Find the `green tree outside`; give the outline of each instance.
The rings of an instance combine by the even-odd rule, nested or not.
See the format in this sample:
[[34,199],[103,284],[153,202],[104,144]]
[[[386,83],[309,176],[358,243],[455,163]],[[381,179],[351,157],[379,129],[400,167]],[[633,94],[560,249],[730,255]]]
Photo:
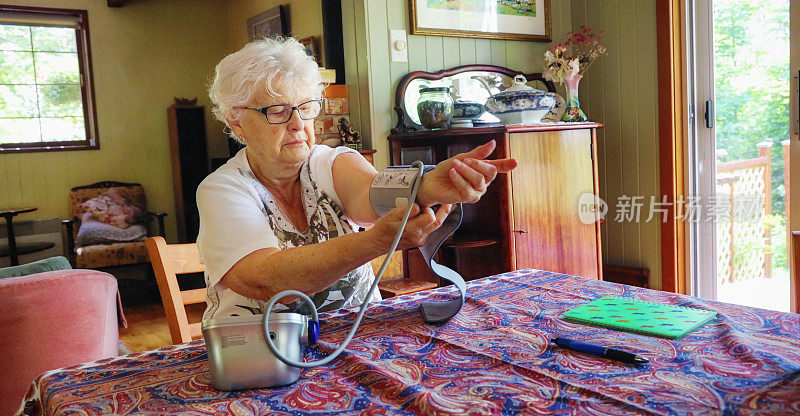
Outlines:
[[0,142],[7,143],[49,141],[84,140],[85,136],[78,56],[75,29],[69,28],[10,25],[0,25]]
[[758,157],[756,144],[760,142],[772,142],[772,212],[779,213],[785,212],[785,190],[783,184],[783,159],[781,141],[789,139],[789,87],[790,83],[789,52],[789,0],[757,0],[744,2],[737,0],[714,0],[714,57],[716,108],[716,131],[717,147],[728,151],[727,161]]
[[765,219],[764,225],[772,230],[772,247],[766,247],[762,239],[752,242],[736,242],[773,253],[773,268],[786,269],[785,212],[784,162],[781,142],[790,138],[789,87],[790,83],[789,48],[789,0],[713,0],[713,11],[716,131],[717,148],[728,150],[728,156],[720,161],[729,161],[754,158],[758,156],[757,144],[761,142],[772,142],[771,184],[772,194],[770,200],[773,215]]

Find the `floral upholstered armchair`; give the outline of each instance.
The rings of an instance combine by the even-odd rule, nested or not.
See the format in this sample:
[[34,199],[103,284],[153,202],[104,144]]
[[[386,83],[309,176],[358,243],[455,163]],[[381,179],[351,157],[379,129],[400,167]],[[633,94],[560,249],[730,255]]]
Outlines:
[[[94,269],[149,262],[144,240],[149,236],[157,235],[164,236],[164,218],[167,213],[154,213],[146,211],[146,200],[144,188],[140,184],[105,181],[89,185],[72,188],[69,195],[69,203],[70,219],[62,221],[67,230],[67,246],[69,258],[74,267]],[[158,234],[154,234],[147,228],[157,218]]]

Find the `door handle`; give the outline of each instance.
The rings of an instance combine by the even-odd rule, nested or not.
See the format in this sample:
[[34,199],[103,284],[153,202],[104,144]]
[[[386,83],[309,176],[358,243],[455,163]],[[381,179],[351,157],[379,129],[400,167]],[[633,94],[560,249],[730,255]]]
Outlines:
[[795,121],[795,134],[796,134],[800,135],[800,69],[798,69],[797,73],[799,74],[794,77],[797,81],[797,85],[798,99],[796,100],[798,113],[797,113]]
[[524,230],[523,230],[515,230],[514,232],[521,234],[524,234],[528,232]]
[[713,101],[708,99],[705,103],[705,115],[706,127],[709,128],[713,128],[714,126],[714,116],[713,112],[714,110],[713,105]]

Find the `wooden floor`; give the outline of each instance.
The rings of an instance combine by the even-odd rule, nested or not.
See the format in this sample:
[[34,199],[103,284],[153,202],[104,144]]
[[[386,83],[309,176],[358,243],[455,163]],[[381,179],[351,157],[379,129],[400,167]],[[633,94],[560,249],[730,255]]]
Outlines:
[[[128,329],[120,327],[120,338],[131,352],[142,352],[171,345],[172,343],[163,307],[159,300],[158,304],[151,302],[129,306],[123,305],[124,312],[128,323]],[[197,322],[201,320],[205,308],[204,304],[187,305],[186,310],[190,322]]]

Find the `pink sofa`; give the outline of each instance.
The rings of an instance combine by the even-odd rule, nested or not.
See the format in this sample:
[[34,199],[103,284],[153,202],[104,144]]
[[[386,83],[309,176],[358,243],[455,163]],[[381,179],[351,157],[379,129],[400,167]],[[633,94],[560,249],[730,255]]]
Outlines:
[[117,280],[111,275],[96,270],[64,270],[0,279],[0,358],[0,415],[13,414],[19,407],[28,388],[39,374],[45,371],[117,355],[119,346],[117,294]]

